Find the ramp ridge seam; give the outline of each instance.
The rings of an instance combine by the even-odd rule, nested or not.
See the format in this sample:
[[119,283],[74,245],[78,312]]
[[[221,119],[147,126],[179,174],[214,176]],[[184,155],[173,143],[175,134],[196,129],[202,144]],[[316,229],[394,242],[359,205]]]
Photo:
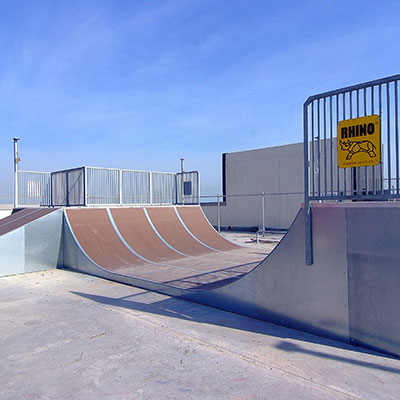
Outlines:
[[174,210],[180,222],[187,232],[198,242],[202,245],[209,249],[213,251],[220,252],[222,251],[213,248],[207,245],[198,239],[188,228],[183,221],[176,207],[177,206],[174,206]]
[[[69,231],[76,244],[84,256],[96,267],[103,271],[107,276],[107,277],[99,275],[104,278],[113,280],[113,276],[116,282],[121,282],[115,279],[119,276],[126,278],[130,281],[135,281],[135,283],[141,282],[153,284],[159,288],[148,288],[147,285],[142,285],[143,288],[147,290],[153,290],[163,294],[166,294],[161,290],[163,286],[173,290],[182,290],[166,283],[162,283],[148,279],[132,277],[132,276],[118,272],[111,271],[104,268],[95,262],[85,251],[77,239],[70,222],[68,216],[65,211],[64,214]],[[97,275],[85,271],[85,273],[96,276]],[[136,285],[132,282],[130,284],[134,286]],[[81,271],[78,266],[77,270]],[[69,267],[73,269],[75,267]]]
[[156,234],[165,245],[166,245],[171,249],[181,255],[187,257],[192,257],[188,255],[184,253],[183,253],[176,249],[167,242],[159,233],[151,220],[150,216],[149,216],[146,208],[144,207],[143,206],[143,210],[150,225]]
[[162,263],[150,260],[142,256],[133,249],[125,239],[122,235],[117,226],[111,212],[109,208],[107,208],[107,213],[111,223],[115,231],[120,239],[123,243],[128,249],[130,251],[136,256],[143,260],[144,261],[152,264],[155,265],[168,267],[172,267],[184,270],[189,270],[195,272],[197,272],[197,270],[189,268],[183,267],[178,266],[174,264],[170,264]]

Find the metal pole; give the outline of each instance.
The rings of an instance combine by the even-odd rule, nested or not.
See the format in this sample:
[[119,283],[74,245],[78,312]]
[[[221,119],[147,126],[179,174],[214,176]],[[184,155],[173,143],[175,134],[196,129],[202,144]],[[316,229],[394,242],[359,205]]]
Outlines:
[[181,173],[184,173],[184,158],[180,158],[181,164]]
[[151,206],[153,202],[153,187],[152,176],[152,172],[149,172],[149,202]]
[[119,205],[122,206],[122,171],[123,170],[119,169]]
[[218,192],[217,197],[217,209],[218,213],[217,211],[218,219],[218,231],[219,233],[221,229],[221,225],[220,210],[220,199],[219,201],[220,196]]
[[14,146],[14,208],[18,208],[18,164],[20,161],[20,159],[18,155],[18,144],[19,138],[13,138]]
[[265,193],[263,190],[262,195],[262,229],[264,233],[265,230]]

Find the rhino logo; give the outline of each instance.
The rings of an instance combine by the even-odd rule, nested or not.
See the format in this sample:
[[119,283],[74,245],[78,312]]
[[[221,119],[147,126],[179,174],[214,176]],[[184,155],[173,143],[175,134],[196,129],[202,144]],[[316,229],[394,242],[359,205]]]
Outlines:
[[348,141],[340,140],[340,144],[342,151],[347,151],[348,153],[346,157],[346,160],[351,160],[354,155],[358,153],[364,152],[368,154],[371,158],[376,156],[375,149],[376,151],[376,146],[368,140],[356,141],[346,140]]

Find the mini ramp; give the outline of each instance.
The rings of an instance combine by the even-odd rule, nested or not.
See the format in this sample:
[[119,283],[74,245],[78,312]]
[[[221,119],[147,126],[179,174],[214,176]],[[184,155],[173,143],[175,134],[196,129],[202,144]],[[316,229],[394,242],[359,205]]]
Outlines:
[[208,223],[199,207],[152,207],[133,209],[66,210],[63,266],[116,281],[183,298],[252,317],[395,354],[400,355],[400,285],[400,253],[398,249],[400,218],[400,206],[396,203],[329,203],[313,205],[314,265],[305,265],[304,209],[300,210],[289,231],[272,253],[260,261],[261,254],[253,254],[247,249],[241,249],[219,236]]
[[62,210],[51,208],[25,208],[7,217],[0,220],[0,276],[3,276],[38,271],[57,267],[60,248],[62,228]]
[[167,289],[169,294],[181,295],[181,289],[203,289],[223,285],[242,276],[256,266],[265,254],[247,248],[243,248],[222,238],[208,222],[199,206],[169,207],[158,207],[107,209],[69,209],[65,211],[66,219],[64,247],[64,264],[70,268],[147,288],[151,281],[151,289],[165,292]]

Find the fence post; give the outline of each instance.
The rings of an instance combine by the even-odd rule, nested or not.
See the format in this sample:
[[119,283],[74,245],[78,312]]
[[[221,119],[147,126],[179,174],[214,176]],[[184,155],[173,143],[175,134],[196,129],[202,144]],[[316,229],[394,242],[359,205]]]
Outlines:
[[19,138],[13,138],[14,144],[14,208],[18,208],[18,163],[20,160],[18,156],[18,144]]
[[87,207],[88,205],[88,191],[87,176],[88,176],[87,172],[87,168],[86,166],[82,167],[84,168],[84,206]]
[[262,195],[262,230],[265,231],[265,193],[263,190]]
[[218,192],[217,197],[217,212],[218,218],[217,216],[218,222],[218,231],[219,233],[221,229],[221,225],[220,208],[220,196]]
[[153,201],[152,197],[154,196],[152,196],[153,192],[152,187],[153,187],[152,178],[152,172],[149,172],[149,202],[151,206]]
[[122,206],[122,169],[117,170],[119,171],[119,205]]

